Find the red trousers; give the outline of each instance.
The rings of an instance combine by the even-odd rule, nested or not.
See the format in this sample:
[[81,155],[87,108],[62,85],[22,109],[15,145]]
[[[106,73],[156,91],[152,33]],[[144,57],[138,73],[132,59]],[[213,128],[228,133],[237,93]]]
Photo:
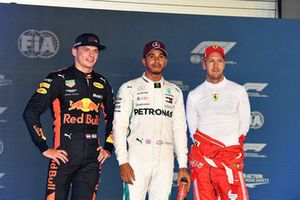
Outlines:
[[248,195],[242,171],[243,167],[243,160],[244,156],[242,147],[242,137],[240,141],[241,144],[227,147],[220,142],[198,131],[193,135],[196,142],[191,148],[191,152],[189,156],[190,166],[192,173],[192,177],[194,184],[194,200],[218,200],[219,196],[223,200],[249,200]]

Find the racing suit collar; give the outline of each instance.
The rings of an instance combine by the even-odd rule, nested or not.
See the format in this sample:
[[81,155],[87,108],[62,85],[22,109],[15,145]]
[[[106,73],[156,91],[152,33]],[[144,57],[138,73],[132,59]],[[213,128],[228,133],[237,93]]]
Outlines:
[[227,82],[227,80],[225,76],[224,79],[220,82],[215,84],[211,83],[206,80],[205,80],[204,84],[206,84],[204,85],[210,88],[216,88],[214,89],[219,88],[221,88],[225,86]]
[[72,67],[75,74],[80,77],[86,79],[91,79],[93,77],[94,71],[93,71],[90,73],[85,73],[79,70],[73,65]]
[[152,84],[154,88],[161,88],[164,84],[165,81],[163,77],[162,77],[160,81],[157,81],[155,82],[146,77],[145,73],[143,73],[142,78],[143,80],[149,84]]

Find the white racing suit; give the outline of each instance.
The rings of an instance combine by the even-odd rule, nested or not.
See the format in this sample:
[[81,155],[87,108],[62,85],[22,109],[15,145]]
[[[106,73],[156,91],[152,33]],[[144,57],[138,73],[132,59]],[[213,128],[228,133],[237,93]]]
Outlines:
[[[116,106],[113,124],[113,136],[116,153],[119,164],[129,163],[133,169],[135,174],[135,180],[133,185],[125,184],[123,199],[144,200],[148,191],[149,200],[166,200],[170,197],[173,178],[174,158],[174,149],[177,156],[177,160],[180,168],[187,167],[187,147],[186,124],[182,91],[175,85],[163,79],[155,83],[144,76],[125,83],[119,89],[116,100]],[[127,138],[128,150],[126,143]]]

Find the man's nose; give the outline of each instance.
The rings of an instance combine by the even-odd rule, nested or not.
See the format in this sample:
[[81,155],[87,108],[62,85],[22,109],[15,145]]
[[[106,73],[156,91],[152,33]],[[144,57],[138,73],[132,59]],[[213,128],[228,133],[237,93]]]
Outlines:
[[154,57],[155,62],[156,61],[159,61],[160,59],[160,57]]

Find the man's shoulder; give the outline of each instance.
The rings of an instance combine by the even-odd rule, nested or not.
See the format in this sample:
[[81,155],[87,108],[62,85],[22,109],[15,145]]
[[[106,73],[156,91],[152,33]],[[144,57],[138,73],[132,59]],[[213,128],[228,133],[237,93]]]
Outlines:
[[51,72],[47,75],[47,79],[57,79],[61,78],[65,79],[65,75],[68,73],[69,69],[68,67],[64,67],[57,69]]
[[165,86],[173,89],[180,93],[181,91],[182,93],[182,91],[179,86],[176,85],[176,84],[169,81],[165,80]]
[[94,80],[99,81],[105,84],[108,84],[108,79],[106,77],[99,73],[95,72],[93,72]]
[[132,88],[136,88],[134,87],[147,83],[141,78],[143,77],[137,77],[139,78],[132,79],[125,82],[121,85],[121,87]]
[[198,92],[198,91],[203,89],[205,85],[205,82],[202,82],[202,83],[198,85],[193,89],[189,92],[192,93]]
[[242,89],[243,90],[246,88],[244,86],[236,82],[229,80],[227,80],[227,83],[230,87],[240,90]]

